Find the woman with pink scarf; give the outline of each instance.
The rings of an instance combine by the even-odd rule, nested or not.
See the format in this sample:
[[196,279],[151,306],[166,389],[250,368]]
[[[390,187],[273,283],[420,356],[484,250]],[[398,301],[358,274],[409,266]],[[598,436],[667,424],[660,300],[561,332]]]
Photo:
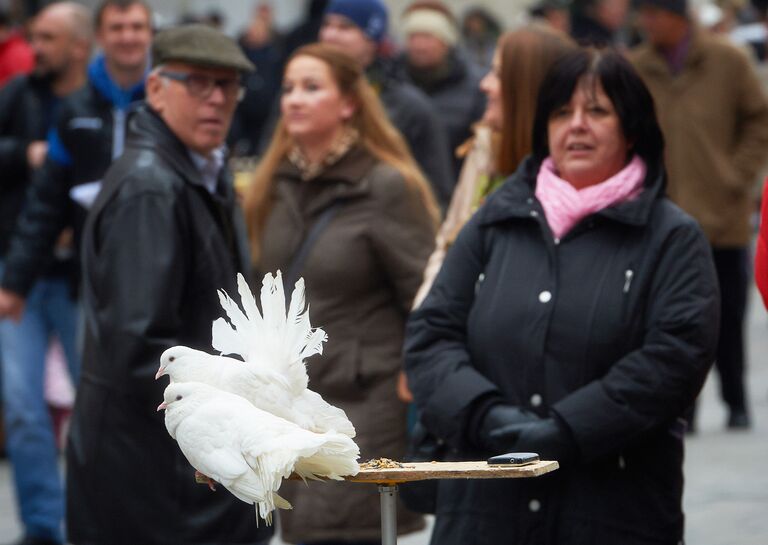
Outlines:
[[406,372],[423,424],[460,459],[483,459],[506,452],[536,451],[542,459],[560,461],[559,471],[539,479],[439,481],[433,543],[442,545],[551,544],[675,544],[683,539],[682,486],[684,415],[698,394],[714,357],[719,318],[718,287],[709,246],[698,224],[666,198],[662,136],[649,92],[635,71],[618,52],[581,48],[554,64],[541,86],[533,128],[533,152],[466,224],[449,250],[427,298],[409,319],[405,347]]

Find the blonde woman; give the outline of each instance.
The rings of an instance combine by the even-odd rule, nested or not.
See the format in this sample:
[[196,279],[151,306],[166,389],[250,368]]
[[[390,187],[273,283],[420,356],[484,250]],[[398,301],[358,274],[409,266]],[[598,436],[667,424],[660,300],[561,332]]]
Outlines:
[[[255,267],[261,272],[280,270],[305,278],[313,323],[321,324],[330,336],[324,354],[309,361],[310,386],[328,401],[344,409],[355,426],[362,459],[377,457],[401,458],[405,449],[405,404],[397,399],[395,382],[402,366],[401,353],[404,325],[434,241],[439,212],[433,196],[399,133],[388,121],[381,104],[356,63],[337,48],[315,43],[294,52],[285,69],[281,107],[282,117],[245,201]],[[284,540],[294,543],[379,543],[380,526],[378,497],[374,489],[343,483],[320,487],[286,482],[285,494],[295,509],[281,514]],[[400,533],[419,530],[423,523],[417,515],[402,510],[397,514]]]

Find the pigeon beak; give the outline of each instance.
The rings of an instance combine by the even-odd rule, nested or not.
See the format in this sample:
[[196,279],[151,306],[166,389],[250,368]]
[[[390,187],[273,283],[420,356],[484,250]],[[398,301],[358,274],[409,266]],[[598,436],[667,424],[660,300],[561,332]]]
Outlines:
[[159,404],[156,410],[157,411],[165,410],[167,408],[167,404],[165,402],[161,402],[163,403]]
[[162,365],[158,370],[155,376],[155,380],[157,380],[162,376],[165,374],[165,369]]

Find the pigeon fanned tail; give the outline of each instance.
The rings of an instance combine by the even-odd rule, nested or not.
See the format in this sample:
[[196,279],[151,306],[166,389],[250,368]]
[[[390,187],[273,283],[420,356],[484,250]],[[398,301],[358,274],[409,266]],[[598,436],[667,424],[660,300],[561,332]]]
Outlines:
[[224,318],[219,318],[212,323],[212,344],[213,348],[223,355],[230,355],[235,354],[241,356],[249,351],[243,335],[239,334]]
[[213,347],[223,354],[237,354],[247,362],[261,365],[266,365],[286,376],[296,396],[309,386],[304,359],[322,353],[322,345],[328,338],[321,328],[312,329],[305,299],[304,280],[298,279],[287,310],[282,275],[279,270],[274,276],[269,273],[264,277],[260,294],[261,313],[254,296],[242,275],[238,274],[237,282],[242,308],[225,292],[219,291],[220,302],[229,320],[220,319],[215,321],[212,328]]

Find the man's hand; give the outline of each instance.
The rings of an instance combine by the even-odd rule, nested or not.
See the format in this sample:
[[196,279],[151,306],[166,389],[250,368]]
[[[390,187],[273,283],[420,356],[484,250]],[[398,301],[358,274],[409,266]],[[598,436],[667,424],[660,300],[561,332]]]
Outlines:
[[27,160],[28,164],[31,169],[36,169],[41,167],[46,157],[48,149],[48,143],[45,141],[32,141],[27,148]]
[[20,322],[25,306],[25,299],[22,297],[11,291],[0,288],[0,319],[10,318],[16,322]]

